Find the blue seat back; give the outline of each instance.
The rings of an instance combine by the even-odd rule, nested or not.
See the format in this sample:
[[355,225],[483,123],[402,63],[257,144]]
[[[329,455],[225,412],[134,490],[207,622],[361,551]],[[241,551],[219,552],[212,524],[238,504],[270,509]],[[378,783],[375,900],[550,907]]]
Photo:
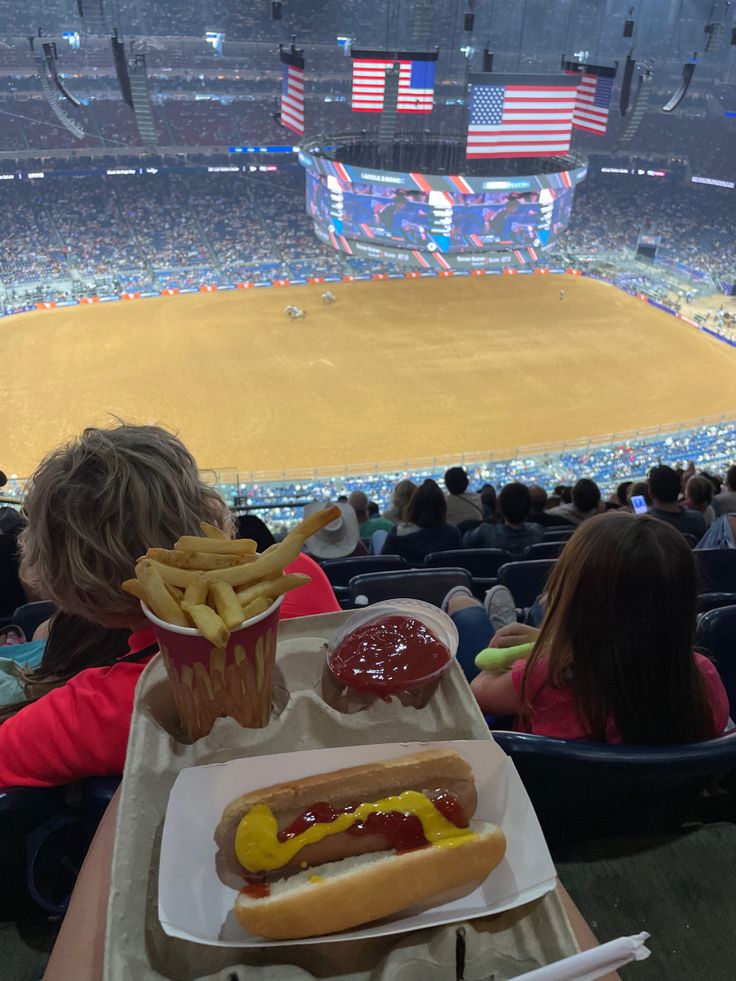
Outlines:
[[26,637],[29,642],[32,638],[33,634],[39,625],[52,616],[56,611],[56,605],[50,601],[38,601],[25,604],[17,608],[13,614],[12,622],[22,628]]
[[524,551],[524,556],[525,560],[549,559],[556,559],[559,555],[566,544],[566,540],[558,541],[546,541],[528,546]]
[[366,574],[354,577],[349,584],[351,599],[355,605],[361,606],[396,598],[410,598],[422,600],[440,606],[447,592],[454,586],[463,585],[472,590],[472,580],[466,569],[454,568],[442,569],[409,569],[402,571]]
[[346,586],[354,576],[366,573],[394,571],[408,568],[406,561],[403,557],[391,555],[371,555],[324,560],[321,564],[322,568],[333,587]]
[[494,739],[512,758],[530,797],[546,835],[558,840],[583,838],[599,834],[620,834],[639,830],[677,828],[693,811],[703,790],[736,769],[736,732],[706,742],[666,747],[636,747],[557,739],[515,732],[493,731]]
[[538,596],[543,592],[544,584],[549,573],[555,564],[556,559],[537,559],[525,561],[507,563],[499,568],[498,573],[498,581],[509,588],[518,607],[530,607]]
[[708,592],[710,593],[700,593],[697,598],[697,613],[704,613],[718,608],[736,605],[736,593]]
[[564,525],[543,527],[543,541],[566,541],[575,531],[576,527],[570,524]]
[[728,694],[731,718],[736,719],[736,605],[713,609],[705,614],[699,619],[696,635],[696,644],[707,652],[713,659]]
[[697,561],[700,575],[699,592],[736,592],[736,549],[695,549],[694,554]]
[[432,553],[426,556],[424,564],[428,567],[457,567],[465,569],[475,579],[495,579],[501,565],[512,560],[507,550],[491,548],[468,549],[458,549]]
[[15,918],[30,913],[58,917],[64,914],[79,870],[98,824],[120,781],[120,777],[100,777],[83,781],[77,784],[48,788],[17,787],[0,791],[0,872],[3,884],[0,894],[0,918]]

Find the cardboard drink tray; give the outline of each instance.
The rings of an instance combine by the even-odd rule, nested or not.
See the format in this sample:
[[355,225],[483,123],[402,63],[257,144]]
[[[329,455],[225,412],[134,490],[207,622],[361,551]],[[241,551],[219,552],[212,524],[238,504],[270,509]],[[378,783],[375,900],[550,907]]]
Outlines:
[[578,951],[571,928],[554,891],[535,901],[498,915],[392,935],[357,940],[251,948],[205,946],[165,935],[158,918],[159,864],[162,830],[171,788],[181,770],[198,765],[305,750],[384,743],[490,739],[486,724],[456,662],[443,676],[436,693],[422,710],[380,700],[353,714],[336,711],[321,698],[325,643],[350,614],[336,613],[281,622],[274,682],[274,711],[267,728],[246,730],[230,719],[218,720],[210,734],[191,745],[184,742],[163,664],[158,656],[147,666],[138,685],[118,814],[107,920],[104,981],[196,981],[200,979],[239,981],[257,976],[268,981],[304,981],[315,977],[356,981],[386,981],[400,977],[404,981],[446,981],[455,977],[459,933],[464,939],[466,978],[494,976],[494,981],[503,981]]

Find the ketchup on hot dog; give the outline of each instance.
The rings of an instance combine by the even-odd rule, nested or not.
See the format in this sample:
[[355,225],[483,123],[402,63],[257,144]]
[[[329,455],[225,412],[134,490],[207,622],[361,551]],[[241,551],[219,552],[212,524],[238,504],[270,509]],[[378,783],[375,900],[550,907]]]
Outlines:
[[[401,852],[423,847],[429,844],[425,835],[423,825],[416,815],[398,811],[370,813],[365,819],[358,821],[347,829],[347,833],[355,835],[380,834],[386,839],[386,847]],[[286,827],[278,832],[278,841],[284,842],[300,834],[315,824],[328,824],[336,820],[338,816],[355,811],[357,804],[352,804],[341,807],[334,807],[322,801],[305,810]],[[468,820],[456,798],[450,792],[438,790],[427,795],[438,812],[459,828],[468,828]]]
[[450,660],[450,651],[427,627],[421,620],[409,616],[393,615],[357,628],[345,637],[331,654],[330,669],[339,681],[351,688],[377,694],[408,688],[424,682],[430,676],[442,668]]

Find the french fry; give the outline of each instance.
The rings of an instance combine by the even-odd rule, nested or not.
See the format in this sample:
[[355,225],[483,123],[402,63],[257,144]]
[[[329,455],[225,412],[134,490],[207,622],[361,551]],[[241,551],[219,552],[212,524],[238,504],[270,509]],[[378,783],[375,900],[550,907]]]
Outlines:
[[145,594],[145,602],[154,613],[161,619],[169,623],[183,627],[190,626],[187,617],[178,604],[167,591],[166,585],[159,572],[151,560],[145,559],[136,566],[137,577]]
[[180,607],[183,599],[183,595],[184,591],[181,589],[168,583],[165,583],[165,586],[169,594]]
[[142,562],[150,562],[157,571],[164,581],[181,588],[186,589],[191,580],[199,574],[197,571],[181,569],[158,562],[152,559],[141,559],[136,567],[136,571]]
[[247,555],[235,555],[217,554],[206,552],[181,551],[156,548],[148,548],[147,557],[167,565],[178,568],[204,571],[235,566],[246,560],[255,560],[255,556]]
[[221,529],[205,521],[200,521],[199,526],[204,536],[210,539],[224,541],[229,540],[225,532]]
[[271,601],[265,597],[261,597],[246,606],[242,608],[242,616],[243,620],[250,619],[263,613],[271,605]]
[[278,579],[265,581],[240,590],[236,593],[238,601],[244,606],[262,596],[270,597],[271,602],[280,595],[309,582],[311,578],[304,574],[295,573],[280,576]]
[[322,510],[315,512],[300,522],[293,530],[288,537],[292,535],[301,535],[305,540],[339,517],[340,517],[340,510],[337,506],[333,505]]
[[189,605],[197,605],[206,603],[209,586],[209,584],[203,575],[198,575],[193,577],[186,587],[184,594],[183,602]]
[[217,648],[226,648],[230,635],[228,629],[219,615],[207,605],[201,604],[186,604],[183,608],[189,616],[201,634],[205,637]]
[[282,570],[286,565],[295,560],[299,553],[303,542],[301,535],[293,537],[289,536],[281,542],[271,551],[258,557],[254,562],[248,564],[227,569],[215,570],[205,574],[210,581],[224,581],[235,587],[254,583],[269,576],[277,570]]
[[213,603],[217,612],[220,616],[228,629],[232,629],[239,625],[244,619],[240,603],[231,585],[224,582],[214,582],[209,584],[209,597]]
[[191,536],[181,536],[174,545],[175,551],[215,553],[222,555],[252,555],[256,553],[257,544],[253,539],[217,540],[205,537]]
[[139,600],[145,600],[145,593],[138,579],[128,579],[121,584],[124,591],[133,596]]

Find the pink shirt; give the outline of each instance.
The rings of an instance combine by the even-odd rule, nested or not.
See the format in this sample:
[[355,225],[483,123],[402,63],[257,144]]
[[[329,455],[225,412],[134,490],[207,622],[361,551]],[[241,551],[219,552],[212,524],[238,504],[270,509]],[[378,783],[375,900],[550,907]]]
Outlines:
[[[578,713],[573,691],[567,686],[556,687],[546,682],[547,664],[541,660],[533,667],[527,686],[528,699],[531,706],[530,718],[527,723],[517,720],[515,729],[555,738],[578,740],[590,738]],[[706,694],[713,716],[713,728],[710,739],[723,733],[729,718],[729,707],[728,698],[722,682],[714,665],[705,657],[696,653],[694,657],[705,682]],[[511,670],[512,682],[516,691],[520,693],[526,662],[522,659],[514,662]],[[608,726],[607,741],[613,743],[622,743],[622,738],[611,721]]]

